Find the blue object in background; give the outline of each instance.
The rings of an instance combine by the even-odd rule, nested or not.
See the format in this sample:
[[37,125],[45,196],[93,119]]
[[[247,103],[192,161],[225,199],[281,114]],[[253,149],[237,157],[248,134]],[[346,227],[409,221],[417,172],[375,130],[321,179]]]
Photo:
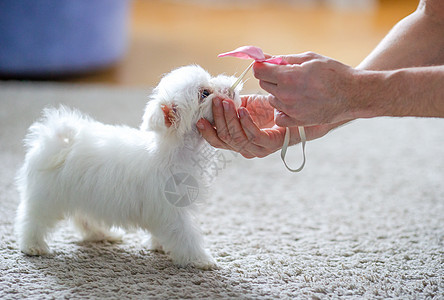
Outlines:
[[125,53],[127,47],[130,0],[0,0],[0,74],[3,75],[43,77],[47,76],[70,75],[97,70],[111,65],[119,60]]

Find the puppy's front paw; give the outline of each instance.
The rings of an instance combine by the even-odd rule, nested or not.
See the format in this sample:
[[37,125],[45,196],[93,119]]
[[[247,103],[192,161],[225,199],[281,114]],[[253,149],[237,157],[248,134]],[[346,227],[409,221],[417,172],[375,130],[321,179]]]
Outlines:
[[199,269],[206,270],[215,270],[219,268],[215,260],[211,257],[209,258],[211,259],[204,260],[200,260],[192,262],[191,265],[192,266]]
[[196,268],[204,270],[213,270],[218,269],[218,266],[216,262],[212,256],[207,252],[206,251],[206,255],[199,258],[191,262],[190,265]]
[[32,244],[28,244],[21,246],[20,250],[24,253],[28,255],[34,256],[47,255],[51,253],[46,243],[30,243]]
[[180,253],[183,255],[178,256],[171,252],[171,256],[175,265],[179,267],[185,267],[189,266],[204,270],[210,270],[217,269],[218,267],[216,262],[209,252],[202,249],[197,253],[190,254],[184,255],[186,254]]

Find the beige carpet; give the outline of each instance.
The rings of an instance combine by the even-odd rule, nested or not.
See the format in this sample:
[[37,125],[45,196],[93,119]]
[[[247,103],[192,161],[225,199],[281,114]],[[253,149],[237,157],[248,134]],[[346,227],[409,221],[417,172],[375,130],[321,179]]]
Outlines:
[[[142,232],[129,232],[120,244],[82,244],[69,224],[63,224],[49,244],[56,253],[52,258],[23,256],[18,250],[13,230],[13,221],[18,198],[13,182],[14,175],[23,158],[22,139],[28,126],[37,118],[44,105],[62,103],[76,107],[105,122],[138,126],[149,89],[121,89],[106,87],[0,82],[0,299],[100,298],[131,299],[158,298],[300,298],[305,299],[340,298],[355,298],[444,299],[444,120],[430,119],[378,119],[357,121],[307,145],[308,161],[305,170],[299,174],[288,173],[276,154],[264,159],[247,160],[227,152],[222,153],[226,163],[215,179],[213,193],[201,210],[201,221],[207,245],[220,265],[220,270],[203,271],[190,268],[180,269],[174,267],[166,256],[147,250],[143,243],[148,236]],[[299,147],[292,147],[289,160],[294,166],[300,161]]]

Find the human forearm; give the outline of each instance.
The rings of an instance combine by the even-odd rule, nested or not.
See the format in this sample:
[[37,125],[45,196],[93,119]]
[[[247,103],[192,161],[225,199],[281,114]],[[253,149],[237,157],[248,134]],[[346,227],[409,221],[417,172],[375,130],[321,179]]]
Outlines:
[[393,116],[444,117],[444,66],[437,66],[433,67],[428,67],[408,68],[391,71],[363,71],[358,73],[356,83],[355,95],[350,96],[350,105],[353,116],[358,118],[362,117]]
[[377,70],[390,70],[409,67],[440,65],[444,64],[444,5],[442,0],[429,0],[427,1],[422,1],[416,11],[399,22],[380,43],[372,52],[358,67],[358,69]]

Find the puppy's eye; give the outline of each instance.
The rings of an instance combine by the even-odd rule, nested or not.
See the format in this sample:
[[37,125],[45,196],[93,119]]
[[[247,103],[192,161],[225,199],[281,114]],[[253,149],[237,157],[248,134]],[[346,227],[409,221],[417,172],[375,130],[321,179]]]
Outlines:
[[211,93],[211,91],[207,89],[203,89],[205,90],[202,90],[200,96],[200,100],[203,100],[208,97]]

